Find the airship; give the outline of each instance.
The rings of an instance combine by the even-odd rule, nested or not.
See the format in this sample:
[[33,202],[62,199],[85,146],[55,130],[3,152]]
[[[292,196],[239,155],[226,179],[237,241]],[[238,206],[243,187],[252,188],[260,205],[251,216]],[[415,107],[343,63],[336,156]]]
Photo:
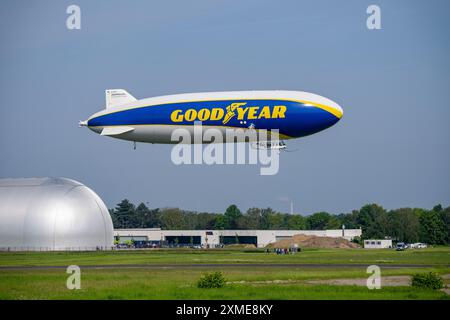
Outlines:
[[221,131],[230,130],[252,130],[256,132],[277,130],[280,143],[265,143],[259,140],[261,147],[282,149],[286,146],[283,140],[293,139],[308,136],[326,129],[337,123],[343,117],[343,110],[336,102],[316,94],[298,91],[271,90],[263,91],[239,91],[192,93],[159,96],[139,100],[123,89],[110,89],[105,91],[106,99],[106,108],[90,116],[87,120],[78,122],[80,126],[86,126],[93,131],[101,135],[130,141],[163,144],[178,143],[172,139],[172,133],[179,128],[184,128],[194,133],[194,125],[200,122],[203,128],[214,128]]

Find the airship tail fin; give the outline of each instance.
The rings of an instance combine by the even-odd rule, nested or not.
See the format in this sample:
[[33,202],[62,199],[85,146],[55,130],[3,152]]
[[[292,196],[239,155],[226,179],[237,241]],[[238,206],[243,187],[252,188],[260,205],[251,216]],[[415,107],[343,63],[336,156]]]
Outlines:
[[121,105],[135,101],[137,101],[137,99],[135,98],[125,90],[123,89],[109,89],[105,91],[106,101],[106,108],[109,108]]

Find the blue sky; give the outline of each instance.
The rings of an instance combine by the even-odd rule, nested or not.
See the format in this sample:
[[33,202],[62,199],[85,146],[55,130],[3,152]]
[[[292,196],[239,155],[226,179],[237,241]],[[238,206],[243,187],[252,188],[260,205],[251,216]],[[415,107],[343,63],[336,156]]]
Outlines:
[[[253,206],[274,208],[288,213],[290,200],[294,201],[295,213],[308,214],[323,210],[333,213],[347,212],[368,203],[376,202],[388,208],[406,207],[430,207],[438,203],[450,205],[450,131],[448,123],[450,114],[450,35],[448,25],[449,1],[437,1],[138,1],[10,1],[1,2],[0,21],[0,177],[64,176],[80,181],[95,190],[110,208],[125,197],[135,202],[147,202],[150,207],[178,206],[186,209],[222,212],[232,202],[244,210]],[[98,136],[85,128],[78,128],[77,123],[104,107],[104,89],[122,87],[138,98],[186,92],[271,89],[308,91],[322,95],[339,103],[344,108],[344,117],[337,125],[316,135],[288,142],[289,147],[300,151],[281,154],[280,172],[274,176],[260,176],[257,166],[175,166],[170,159],[171,146],[139,144],[133,152],[132,143]],[[381,7],[382,30],[366,29],[366,7],[374,3]],[[81,7],[81,30],[67,30],[66,25],[66,7],[75,3]]]

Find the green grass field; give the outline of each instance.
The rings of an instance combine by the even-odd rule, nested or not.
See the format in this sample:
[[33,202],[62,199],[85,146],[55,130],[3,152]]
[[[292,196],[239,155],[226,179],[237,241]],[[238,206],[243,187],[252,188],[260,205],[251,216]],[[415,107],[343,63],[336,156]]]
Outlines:
[[317,263],[330,264],[416,264],[450,265],[450,247],[439,247],[426,249],[399,251],[389,249],[308,249],[293,255],[282,255],[268,254],[263,250],[224,249],[206,250],[197,250],[183,249],[127,251],[93,252],[30,252],[16,253],[0,252],[0,266],[66,266],[71,264],[82,265],[136,264],[186,264],[261,263],[290,263],[313,264]]
[[[399,252],[392,250],[335,249],[331,250],[307,250],[294,255],[275,255],[256,250],[158,250],[144,251],[33,253],[0,253],[0,266],[66,266],[74,264],[81,266],[81,290],[67,290],[66,285],[67,275],[64,268],[52,269],[0,269],[0,299],[449,299],[448,295],[441,291],[419,289],[408,286],[384,287],[379,290],[370,290],[363,286],[311,284],[307,281],[323,279],[365,278],[369,276],[364,267],[357,266],[343,268],[334,267],[324,268],[278,267],[270,265],[276,263],[289,263],[302,264],[321,263],[330,265],[337,264],[387,264],[393,266],[399,264],[433,265],[425,268],[382,268],[382,276],[409,275],[418,272],[434,271],[443,275],[450,273],[450,247],[422,249]],[[200,289],[196,287],[196,282],[202,274],[212,270],[222,270],[228,282],[224,288],[216,289]],[[200,265],[195,267],[127,268],[126,264],[140,264],[154,266],[168,264],[193,264]],[[221,266],[212,268],[199,266],[206,263],[211,264],[230,264],[265,263],[260,267]],[[113,268],[82,268],[88,265],[120,265]]]

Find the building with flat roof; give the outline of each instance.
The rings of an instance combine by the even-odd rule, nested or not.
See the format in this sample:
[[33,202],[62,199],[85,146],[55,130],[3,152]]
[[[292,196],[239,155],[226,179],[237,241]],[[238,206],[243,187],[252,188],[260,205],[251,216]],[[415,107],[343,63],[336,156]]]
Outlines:
[[253,244],[257,247],[264,247],[271,243],[297,235],[301,234],[328,237],[337,237],[351,240],[355,237],[361,237],[361,229],[346,229],[324,230],[162,230],[158,228],[151,228],[147,229],[114,229],[114,235],[120,244],[130,240],[137,241],[143,241],[155,243],[164,243],[170,245],[199,245],[205,247],[215,247],[223,245],[239,243],[240,244]]
[[392,248],[392,240],[384,239],[367,239],[369,240],[364,240],[364,248],[371,249],[375,249]]

